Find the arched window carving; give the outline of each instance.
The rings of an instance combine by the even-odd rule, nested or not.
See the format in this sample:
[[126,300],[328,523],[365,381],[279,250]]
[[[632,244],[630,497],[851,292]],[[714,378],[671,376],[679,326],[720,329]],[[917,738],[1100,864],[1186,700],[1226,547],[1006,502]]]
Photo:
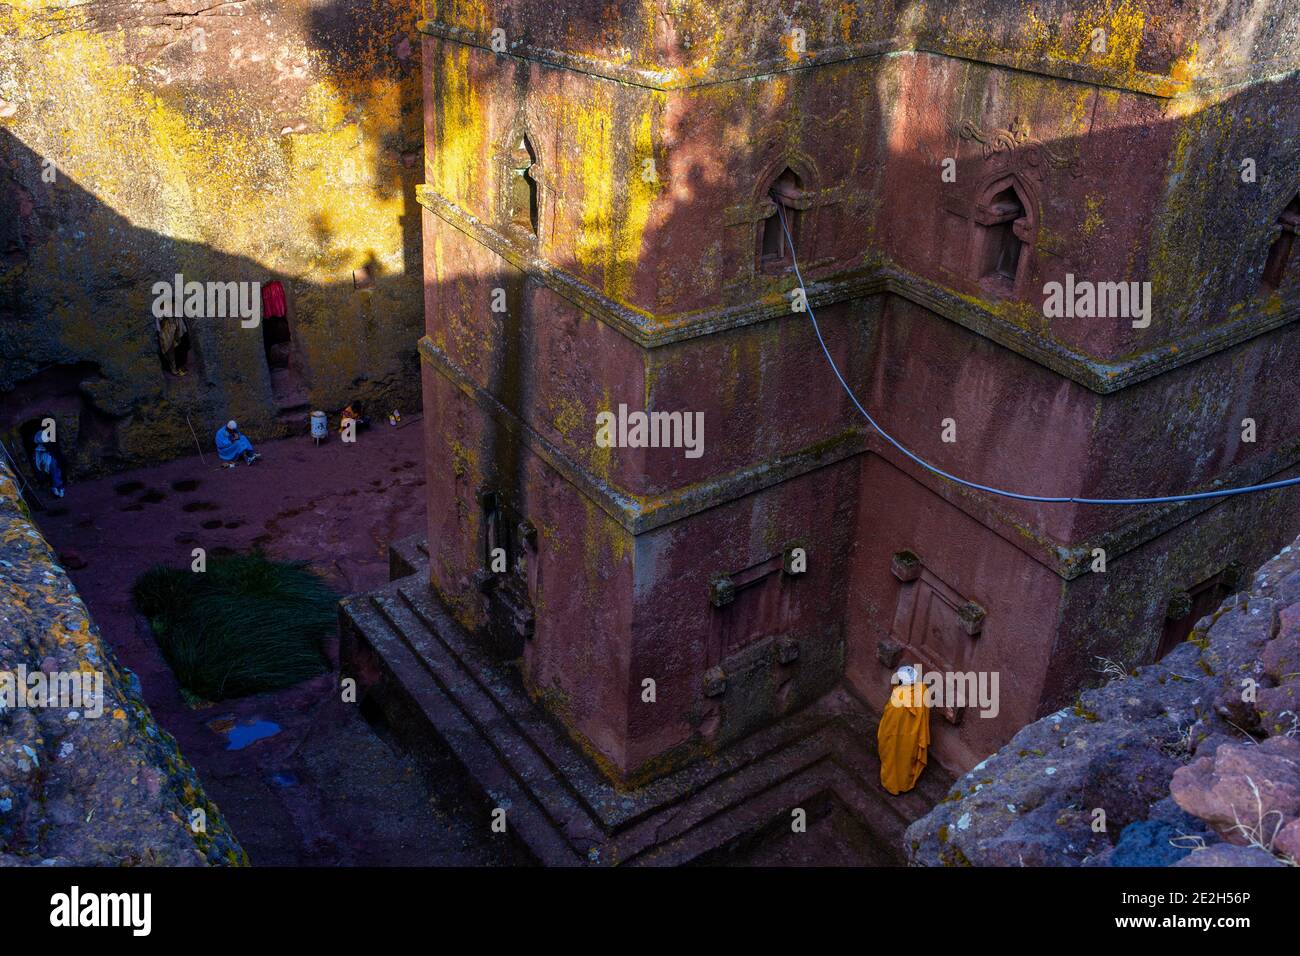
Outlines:
[[1285,208],[1276,225],[1277,233],[1269,247],[1261,282],[1262,292],[1271,293],[1281,288],[1292,256],[1297,233],[1300,229],[1300,194]]
[[1009,292],[1014,290],[1030,241],[1031,220],[1023,197],[1013,180],[1000,184],[1002,188],[984,205],[977,209],[976,220],[981,232],[976,260],[977,278]]
[[[776,177],[768,191],[767,197],[773,204],[772,213],[759,222],[758,248],[760,269],[765,272],[779,272],[791,266],[794,260],[792,253],[799,253],[804,211],[808,208],[802,180],[793,170],[787,167]],[[784,213],[784,228],[781,220]]]
[[508,205],[507,214],[511,224],[525,230],[532,235],[537,235],[539,227],[539,192],[536,172],[537,154],[527,135],[522,135],[511,150],[510,159]]

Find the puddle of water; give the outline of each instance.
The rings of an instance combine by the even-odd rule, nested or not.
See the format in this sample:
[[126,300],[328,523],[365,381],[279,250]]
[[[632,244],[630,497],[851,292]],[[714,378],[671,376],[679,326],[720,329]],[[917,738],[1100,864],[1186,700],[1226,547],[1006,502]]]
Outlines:
[[281,729],[279,725],[273,722],[264,720],[257,720],[231,727],[227,735],[227,750],[241,750],[259,740],[271,737],[279,733]]
[[272,784],[279,788],[285,789],[298,786],[299,781],[295,774],[287,771],[283,771],[275,774],[270,778]]

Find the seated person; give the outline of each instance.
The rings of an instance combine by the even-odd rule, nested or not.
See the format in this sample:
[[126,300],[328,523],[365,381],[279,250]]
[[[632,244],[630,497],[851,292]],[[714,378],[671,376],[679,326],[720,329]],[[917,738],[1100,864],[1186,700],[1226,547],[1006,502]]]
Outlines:
[[347,405],[341,413],[340,422],[340,432],[346,432],[349,422],[352,422],[354,432],[369,427],[370,419],[362,415],[362,406],[358,401]]
[[232,420],[216,432],[215,441],[218,453],[222,460],[233,464],[238,457],[242,456],[245,463],[250,465],[261,456],[253,451],[253,447],[247,437],[240,433],[236,422]]
[[64,497],[65,491],[65,486],[61,467],[57,457],[43,441],[37,441],[33,453],[33,461],[38,472],[47,475],[51,482],[51,489],[54,496],[60,498]]

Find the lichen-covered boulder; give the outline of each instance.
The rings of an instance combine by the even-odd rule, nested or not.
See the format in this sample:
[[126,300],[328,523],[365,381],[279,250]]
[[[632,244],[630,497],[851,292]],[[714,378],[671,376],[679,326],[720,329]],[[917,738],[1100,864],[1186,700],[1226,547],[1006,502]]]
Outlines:
[[1150,805],[1168,793],[1168,782],[1178,765],[1178,750],[1194,717],[1199,681],[1187,674],[1187,653],[1180,652],[1134,677],[1082,694],[1078,704],[1025,727],[1004,748],[960,778],[946,800],[908,828],[906,839],[911,861],[927,865],[1075,865],[1112,847],[1111,833],[1119,834],[1128,824],[1146,817]]
[[0,865],[243,865],[248,860],[216,806],[207,799],[194,768],[182,756],[174,739],[155,724],[133,673],[120,666],[98,634],[73,585],[26,514],[11,474],[0,462]]
[[[1300,831],[1291,828],[1300,795],[1296,756],[1300,751],[1289,709],[1300,635],[1300,552],[1293,544],[1258,571],[1248,592],[1233,596],[1197,626],[1189,640],[1158,662],[1081,695],[1076,704],[1024,727],[1011,742],[959,779],[946,799],[906,830],[906,849],[913,865],[1207,865],[1205,860],[1249,860],[1253,855],[1215,849],[1234,833],[1234,844],[1249,842],[1233,813],[1265,837],[1258,852],[1271,860],[1295,857],[1291,842],[1300,843]],[[1250,780],[1260,788],[1259,812]]]

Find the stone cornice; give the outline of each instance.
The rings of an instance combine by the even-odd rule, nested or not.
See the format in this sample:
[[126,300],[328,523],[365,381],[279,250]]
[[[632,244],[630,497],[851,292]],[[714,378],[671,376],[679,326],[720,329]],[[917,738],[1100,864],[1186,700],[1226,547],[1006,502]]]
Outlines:
[[503,428],[510,432],[632,535],[641,534],[860,453],[866,448],[865,434],[853,428],[825,442],[699,483],[652,495],[637,495],[618,487],[580,464],[472,380],[469,376],[426,336],[419,341],[421,359],[445,377]]
[[[1260,64],[1184,81],[1166,75],[1137,70],[1119,71],[1057,58],[1037,58],[1031,61],[1017,50],[954,48],[940,35],[896,36],[858,43],[845,43],[808,51],[795,63],[786,55],[772,56],[736,67],[701,67],[656,68],[622,63],[590,54],[516,41],[503,53],[493,51],[489,34],[427,19],[417,22],[420,33],[523,61],[534,62],[656,91],[676,91],[734,82],[853,61],[902,54],[930,55],[1149,97],[1169,99],[1190,93],[1201,95],[1262,79]],[[1290,61],[1270,61],[1273,76],[1296,71],[1300,64]]]
[[[636,495],[595,474],[577,462],[477,384],[426,336],[419,342],[420,357],[502,427],[507,430],[629,533],[641,534],[870,451],[1066,581],[1088,573],[1094,548],[1105,548],[1109,561],[1150,541],[1224,501],[1220,498],[1166,505],[1132,507],[1116,525],[1074,545],[1050,539],[1027,528],[1022,517],[1006,512],[1000,498],[949,482],[914,465],[873,432],[852,427],[825,441],[789,454],[756,463],[706,481],[645,496]],[[1221,477],[1211,488],[1268,481],[1300,462],[1299,440],[1273,454]]]
[[[994,342],[1098,394],[1112,394],[1244,342],[1300,319],[1300,300],[1275,310],[1259,310],[1224,324],[1200,331],[1175,343],[1162,344],[1121,360],[1102,360],[1027,330],[939,285],[887,264],[847,269],[808,283],[809,302],[815,309],[884,292],[895,294]],[[678,313],[655,314],[614,300],[569,272],[544,259],[423,185],[416,187],[420,205],[588,313],[647,349],[784,317],[802,320],[802,316],[791,312],[784,291],[738,305]]]

